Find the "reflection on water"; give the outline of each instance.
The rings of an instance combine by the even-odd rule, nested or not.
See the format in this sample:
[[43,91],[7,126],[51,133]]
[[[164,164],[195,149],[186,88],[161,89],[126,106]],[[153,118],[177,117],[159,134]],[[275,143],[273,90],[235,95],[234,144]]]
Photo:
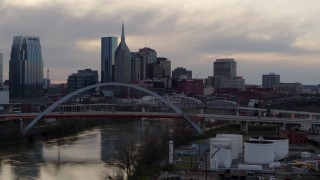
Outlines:
[[75,137],[71,137],[67,138],[57,141],[51,141],[43,144],[42,152],[43,160],[46,162],[54,162],[63,163],[68,162],[81,163],[97,161],[101,159],[101,133],[100,129],[93,129],[93,130],[79,134]]
[[93,129],[71,136],[33,144],[28,144],[4,148],[0,149],[0,180],[25,179],[39,179],[44,180],[65,179],[72,180],[105,179],[109,175],[113,176],[117,171],[117,167],[111,164],[112,158],[118,149],[124,146],[137,142],[142,139],[146,132],[155,133],[167,133],[173,126],[174,122],[170,120],[166,121],[152,121],[130,120],[109,122],[107,126],[100,127]]

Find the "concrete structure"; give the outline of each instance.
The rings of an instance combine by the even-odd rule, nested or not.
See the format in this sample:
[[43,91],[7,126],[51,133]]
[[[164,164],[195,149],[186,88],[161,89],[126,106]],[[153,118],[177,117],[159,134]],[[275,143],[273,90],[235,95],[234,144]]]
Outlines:
[[229,138],[236,139],[238,140],[238,144],[239,148],[238,147],[239,151],[239,154],[242,154],[243,152],[243,136],[239,134],[217,134],[216,137],[219,138]]
[[173,148],[174,148],[173,144],[173,140],[169,140],[169,164],[173,164]]
[[232,143],[230,142],[216,141],[212,141],[210,140],[210,163],[210,170],[218,170],[218,168],[231,168],[232,160]]
[[272,142],[264,141],[260,140],[258,141],[248,141],[244,143],[244,160],[246,163],[255,164],[267,164],[274,161],[274,143]]
[[69,76],[67,81],[68,85],[68,91],[71,92],[72,92],[78,89],[91,85],[98,83],[98,71],[94,71],[90,69],[87,69],[83,70],[78,70],[78,72],[73,74]]
[[122,30],[121,41],[115,52],[115,60],[114,77],[114,81],[117,82],[130,82],[131,80],[131,53],[127,45],[126,46],[124,30],[124,26],[122,23]]
[[225,59],[216,59],[216,60],[213,64],[213,75],[216,76],[223,76],[229,78],[235,78],[237,75],[237,64],[235,60],[234,62],[234,59],[227,58]]
[[244,79],[241,77],[237,77],[235,78],[228,78],[223,81],[222,89],[223,88],[233,88],[243,90],[245,90],[245,79]]
[[139,81],[144,79],[145,77],[145,69],[146,65],[145,64],[145,60],[141,54],[136,52],[132,52],[131,55],[131,80],[135,81]]
[[153,78],[159,79],[166,78],[170,78],[171,76],[171,61],[170,61],[166,58],[157,58],[157,63],[153,64]]
[[223,142],[227,142],[231,143],[231,149],[232,155],[232,159],[238,159],[239,157],[239,144],[237,139],[235,138],[210,138],[210,144],[220,143]]
[[[273,142],[274,148],[274,155],[275,161],[280,160],[286,158],[289,154],[289,142],[288,138],[276,137],[262,137],[263,141]],[[253,137],[248,140],[252,141],[258,141],[259,139],[259,137]]]
[[10,58],[9,67],[10,99],[16,99],[20,100],[24,98],[35,98],[43,96],[43,65],[41,48],[40,41],[40,37],[30,36],[16,36],[13,38],[13,42],[11,50],[11,54]]
[[9,104],[9,91],[0,91],[0,104]]
[[204,81],[205,87],[213,87],[214,80],[213,76],[208,76],[208,78],[205,78]]
[[145,61],[146,64],[144,68],[145,68],[146,76],[145,78],[152,79],[153,79],[153,68],[157,63],[157,52],[155,50],[148,47],[143,47],[145,48],[139,49],[139,52]]
[[245,88],[245,80],[241,76],[237,77],[237,65],[236,61],[233,60],[235,59],[217,59],[213,64],[213,73],[214,77],[213,82],[214,90],[217,91],[222,88],[231,89],[235,89],[244,90]]
[[191,94],[195,96],[202,96],[204,91],[203,92],[204,88],[203,81],[202,79],[197,79],[189,80],[183,79],[185,80],[178,80],[177,83],[177,89],[176,93],[181,94],[181,93],[186,94]]
[[206,96],[214,94],[214,90],[212,86],[207,86],[209,87],[204,87],[203,91],[203,95]]
[[184,69],[186,68],[180,67],[175,68],[172,72],[172,78],[179,79],[180,79],[181,76],[186,76],[188,80],[189,79],[192,79],[192,71],[188,70]]
[[301,83],[281,83],[274,85],[274,90],[278,93],[282,94],[291,95],[301,94],[302,92],[303,87]]
[[114,71],[115,57],[115,53],[118,43],[118,38],[116,37],[102,37],[101,40],[101,82],[113,82],[114,80]]
[[215,75],[213,79],[213,86],[215,91],[217,91],[221,88],[223,88],[224,84],[224,82],[227,78],[224,76]]
[[158,57],[157,59],[157,63],[158,65],[162,65],[163,77],[171,77],[171,61],[168,59],[164,57]]
[[268,73],[270,74],[266,74],[262,75],[262,87],[267,88],[273,88],[274,86],[275,85],[280,83],[280,75],[278,74],[272,73]]
[[163,66],[158,64],[154,64],[153,67],[153,78],[156,79],[162,79],[163,77]]

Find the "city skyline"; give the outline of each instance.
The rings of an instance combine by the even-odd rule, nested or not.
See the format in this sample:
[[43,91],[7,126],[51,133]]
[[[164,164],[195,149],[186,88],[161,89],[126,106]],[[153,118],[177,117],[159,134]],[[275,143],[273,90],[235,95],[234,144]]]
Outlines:
[[0,25],[2,29],[0,36],[0,52],[3,52],[4,80],[8,79],[8,74],[11,42],[13,36],[26,34],[40,37],[43,54],[44,67],[50,69],[50,78],[55,82],[66,82],[68,75],[78,69],[90,68],[96,70],[101,70],[100,43],[102,37],[114,36],[120,37],[119,29],[123,20],[126,26],[126,41],[129,49],[135,52],[146,46],[156,50],[159,57],[165,57],[171,60],[172,70],[179,66],[192,70],[194,75],[203,78],[213,75],[212,64],[216,59],[231,58],[237,61],[238,75],[243,76],[248,84],[262,84],[261,76],[270,72],[281,74],[281,82],[300,82],[304,84],[319,84],[319,73],[320,26],[317,15],[320,6],[320,2],[316,0],[305,2],[294,0],[284,0],[280,2],[273,0],[266,2],[251,0],[245,0],[240,2],[230,1],[203,1],[199,2],[178,0],[173,2],[163,1],[137,1],[133,2],[93,0],[89,2],[85,1],[57,0],[53,2],[49,1],[30,0],[25,2],[4,0],[0,5],[1,15]]

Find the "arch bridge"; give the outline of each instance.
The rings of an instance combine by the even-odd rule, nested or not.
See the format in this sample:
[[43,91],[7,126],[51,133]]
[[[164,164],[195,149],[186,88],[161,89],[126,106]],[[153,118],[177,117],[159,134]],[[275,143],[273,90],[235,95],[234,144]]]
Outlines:
[[88,86],[85,87],[77,90],[63,97],[51,105],[46,109],[35,117],[23,130],[23,134],[26,134],[42,117],[51,112],[60,105],[68,100],[73,97],[88,90],[90,90],[98,87],[113,86],[119,86],[131,88],[144,92],[156,98],[171,108],[177,113],[182,115],[187,122],[188,123],[200,134],[203,134],[203,130],[196,124],[192,121],[192,119],[188,116],[177,106],[169,101],[169,100],[162,97],[156,93],[142,87],[132,84],[121,83],[115,82],[110,82],[106,83],[101,83]]

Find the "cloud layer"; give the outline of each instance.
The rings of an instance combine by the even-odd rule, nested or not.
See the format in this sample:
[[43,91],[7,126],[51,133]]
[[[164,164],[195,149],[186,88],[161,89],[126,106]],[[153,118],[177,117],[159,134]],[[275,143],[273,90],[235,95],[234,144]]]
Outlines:
[[320,9],[320,2],[316,0],[301,1],[297,0],[267,1],[257,0],[227,1],[209,0],[196,1],[190,0],[161,1],[155,0],[138,0],[134,1],[116,0],[30,0],[26,1],[12,0],[5,0],[0,2],[0,52],[4,52],[4,77],[8,78],[8,64],[13,35],[31,35],[40,36],[45,67],[50,69],[50,78],[56,81],[64,82],[70,74],[75,72],[79,69],[90,68],[100,71],[100,38],[104,36],[120,36],[122,20],[125,24],[126,40],[131,51],[136,51],[146,45],[156,50],[159,56],[168,57],[172,62],[172,69],[178,66],[182,66],[192,70],[194,75],[199,74],[199,77],[206,77],[213,74],[213,61],[218,58],[227,57],[236,59],[238,66],[238,75],[244,77],[247,83],[261,84],[261,75],[271,72],[280,73],[282,82],[301,82],[305,84],[319,84],[320,51],[320,21],[317,16]]

